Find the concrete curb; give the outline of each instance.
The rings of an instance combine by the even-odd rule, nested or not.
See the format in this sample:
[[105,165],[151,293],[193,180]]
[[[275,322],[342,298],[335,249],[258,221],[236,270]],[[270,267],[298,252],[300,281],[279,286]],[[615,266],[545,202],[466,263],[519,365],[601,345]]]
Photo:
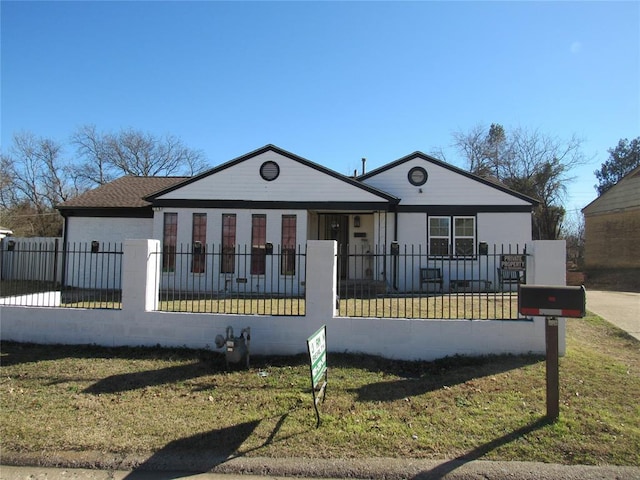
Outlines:
[[[64,478],[90,478],[94,479],[111,478],[181,478],[192,475],[198,478],[215,478],[219,475],[247,475],[277,477],[380,479],[390,480],[413,479],[418,480],[441,479],[466,480],[514,480],[553,480],[557,479],[580,480],[640,480],[640,467],[568,465],[549,464],[538,462],[467,461],[459,459],[447,460],[427,460],[384,458],[358,459],[324,459],[247,457],[225,458],[210,457],[205,453],[184,452],[147,457],[124,455],[120,456],[98,452],[68,453],[60,454],[17,454],[3,455],[2,464],[11,466],[0,470],[0,479],[5,480],[28,478],[56,478],[54,469],[91,469],[78,476],[70,476],[71,471],[64,474]],[[36,471],[45,469],[49,475],[38,477]],[[31,476],[25,477],[27,471]]]

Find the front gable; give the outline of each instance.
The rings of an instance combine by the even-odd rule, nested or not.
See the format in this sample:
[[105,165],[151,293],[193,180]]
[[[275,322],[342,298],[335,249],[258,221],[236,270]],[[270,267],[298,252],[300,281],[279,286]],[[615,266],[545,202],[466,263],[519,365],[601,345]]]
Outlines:
[[386,210],[398,201],[394,196],[357,181],[271,145],[266,146],[146,198],[155,206],[187,207],[288,208],[339,208],[362,209],[367,208]]
[[419,210],[441,206],[472,206],[480,209],[497,211],[503,209],[522,211],[530,211],[537,201],[527,196],[443,162],[420,152],[416,152],[357,178],[364,183],[385,191],[402,199],[398,207],[399,210]]

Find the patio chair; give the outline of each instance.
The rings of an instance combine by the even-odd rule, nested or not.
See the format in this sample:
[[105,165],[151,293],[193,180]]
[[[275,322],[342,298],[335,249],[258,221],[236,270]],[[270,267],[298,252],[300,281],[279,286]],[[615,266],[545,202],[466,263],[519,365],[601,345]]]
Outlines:
[[524,283],[524,270],[506,270],[498,267],[497,270],[499,286],[500,290],[504,290],[505,285],[510,287],[512,285],[518,286],[519,284]]
[[421,268],[420,270],[421,286],[421,290],[423,284],[427,284],[427,288],[429,284],[433,284],[438,286],[438,290],[442,293],[443,285],[443,279],[442,274],[440,268]]

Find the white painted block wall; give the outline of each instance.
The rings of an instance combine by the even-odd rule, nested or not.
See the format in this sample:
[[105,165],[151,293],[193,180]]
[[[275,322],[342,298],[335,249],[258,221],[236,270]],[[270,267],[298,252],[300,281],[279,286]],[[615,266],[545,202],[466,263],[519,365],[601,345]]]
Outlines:
[[[2,340],[43,343],[94,344],[109,346],[137,346],[142,345],[185,346],[193,348],[213,348],[215,335],[224,334],[227,326],[232,326],[237,333],[244,327],[252,327],[251,354],[274,355],[288,355],[306,352],[306,339],[322,325],[327,324],[328,350],[334,352],[359,352],[406,360],[429,360],[458,354],[475,356],[499,353],[527,354],[532,353],[542,354],[545,350],[544,318],[536,318],[532,321],[421,320],[366,318],[343,318],[335,316],[335,242],[325,241],[310,242],[307,261],[308,272],[307,315],[295,317],[223,315],[157,312],[152,310],[157,301],[157,291],[148,287],[159,274],[157,261],[143,267],[144,261],[156,247],[155,241],[127,241],[125,263],[127,270],[122,310],[99,310],[0,306],[0,333]],[[564,242],[533,242],[527,247],[533,255],[530,259],[531,283],[564,284]],[[565,324],[560,322],[560,353],[564,354]]]

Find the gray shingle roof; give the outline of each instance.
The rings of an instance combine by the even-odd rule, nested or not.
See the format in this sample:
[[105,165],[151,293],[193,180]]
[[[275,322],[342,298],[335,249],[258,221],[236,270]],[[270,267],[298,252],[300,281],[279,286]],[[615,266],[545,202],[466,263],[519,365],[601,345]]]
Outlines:
[[98,208],[143,208],[152,205],[143,198],[185,180],[190,177],[147,177],[125,176],[59,204],[57,209]]

